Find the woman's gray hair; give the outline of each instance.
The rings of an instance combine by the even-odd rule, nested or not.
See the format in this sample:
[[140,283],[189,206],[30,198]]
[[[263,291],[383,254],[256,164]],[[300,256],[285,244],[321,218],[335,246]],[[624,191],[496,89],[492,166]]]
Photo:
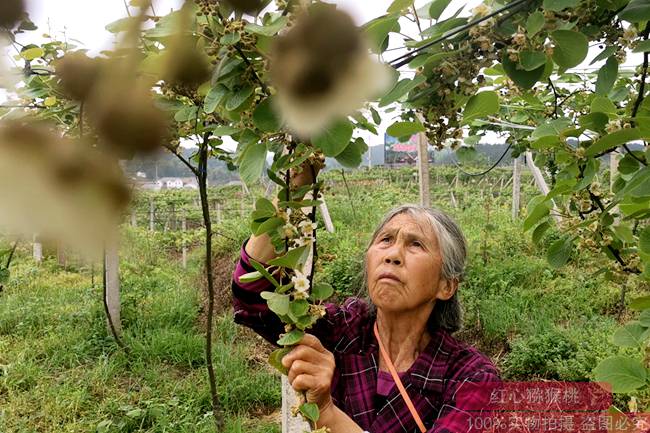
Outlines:
[[[387,212],[375,231],[364,253],[363,268],[363,286],[367,293],[367,254],[368,250],[384,227],[391,219],[400,214],[408,214],[420,220],[425,219],[437,237],[442,259],[442,278],[451,281],[455,280],[460,283],[464,277],[467,252],[467,246],[465,238],[460,228],[454,220],[445,213],[437,209],[413,204],[405,204],[394,208]],[[450,333],[460,330],[462,326],[462,309],[458,297],[458,291],[448,300],[436,300],[434,308],[429,318],[427,326],[430,333],[438,329],[443,329]],[[374,314],[375,305],[370,302]]]

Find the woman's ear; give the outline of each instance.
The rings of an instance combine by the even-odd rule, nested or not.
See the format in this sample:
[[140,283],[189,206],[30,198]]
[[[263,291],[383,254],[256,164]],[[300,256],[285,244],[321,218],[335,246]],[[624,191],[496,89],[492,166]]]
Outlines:
[[447,280],[445,279],[441,279],[438,288],[436,295],[436,299],[444,301],[449,300],[455,293],[457,289],[459,284],[458,279]]

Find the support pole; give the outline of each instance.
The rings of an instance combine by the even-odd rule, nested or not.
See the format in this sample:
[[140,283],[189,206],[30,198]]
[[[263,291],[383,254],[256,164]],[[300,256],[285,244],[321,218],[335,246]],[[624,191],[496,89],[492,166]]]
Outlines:
[[513,173],[512,180],[513,178],[512,201],[512,219],[515,220],[517,219],[519,215],[521,194],[521,156],[514,159],[513,168]]
[[42,244],[38,238],[38,234],[34,234],[33,237],[33,257],[36,262],[36,263],[40,264],[42,262],[43,256],[43,249]]

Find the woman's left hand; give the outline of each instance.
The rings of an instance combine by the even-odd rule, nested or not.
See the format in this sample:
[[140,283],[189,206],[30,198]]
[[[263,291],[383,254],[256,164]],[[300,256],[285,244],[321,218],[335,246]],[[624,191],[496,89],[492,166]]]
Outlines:
[[288,380],[295,391],[306,391],[307,402],[316,403],[321,411],[332,405],[331,394],[331,384],[335,368],[335,360],[333,354],[323,347],[319,339],[310,334],[305,334],[293,350],[283,357],[282,363],[288,370]]

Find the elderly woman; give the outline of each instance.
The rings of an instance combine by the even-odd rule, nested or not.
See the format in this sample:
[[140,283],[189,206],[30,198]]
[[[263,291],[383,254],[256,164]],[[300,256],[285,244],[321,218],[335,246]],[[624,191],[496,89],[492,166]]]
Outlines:
[[[497,370],[488,358],[451,335],[461,327],[461,311],[457,291],[465,269],[466,243],[461,230],[451,218],[439,210],[413,205],[404,205],[389,211],[374,233],[365,253],[365,279],[369,300],[349,297],[342,305],[326,304],[326,314],[282,361],[289,370],[288,379],[295,390],[306,391],[308,401],[317,403],[322,412],[317,426],[328,426],[332,433],[465,432],[471,430],[469,411],[481,409],[489,397],[483,385],[500,382]],[[238,283],[238,276],[253,271],[249,258],[265,262],[275,257],[269,238],[253,237],[244,243],[232,283],[235,322],[249,327],[274,344],[283,330],[283,324],[268,308],[259,293],[273,288],[264,281]]]

